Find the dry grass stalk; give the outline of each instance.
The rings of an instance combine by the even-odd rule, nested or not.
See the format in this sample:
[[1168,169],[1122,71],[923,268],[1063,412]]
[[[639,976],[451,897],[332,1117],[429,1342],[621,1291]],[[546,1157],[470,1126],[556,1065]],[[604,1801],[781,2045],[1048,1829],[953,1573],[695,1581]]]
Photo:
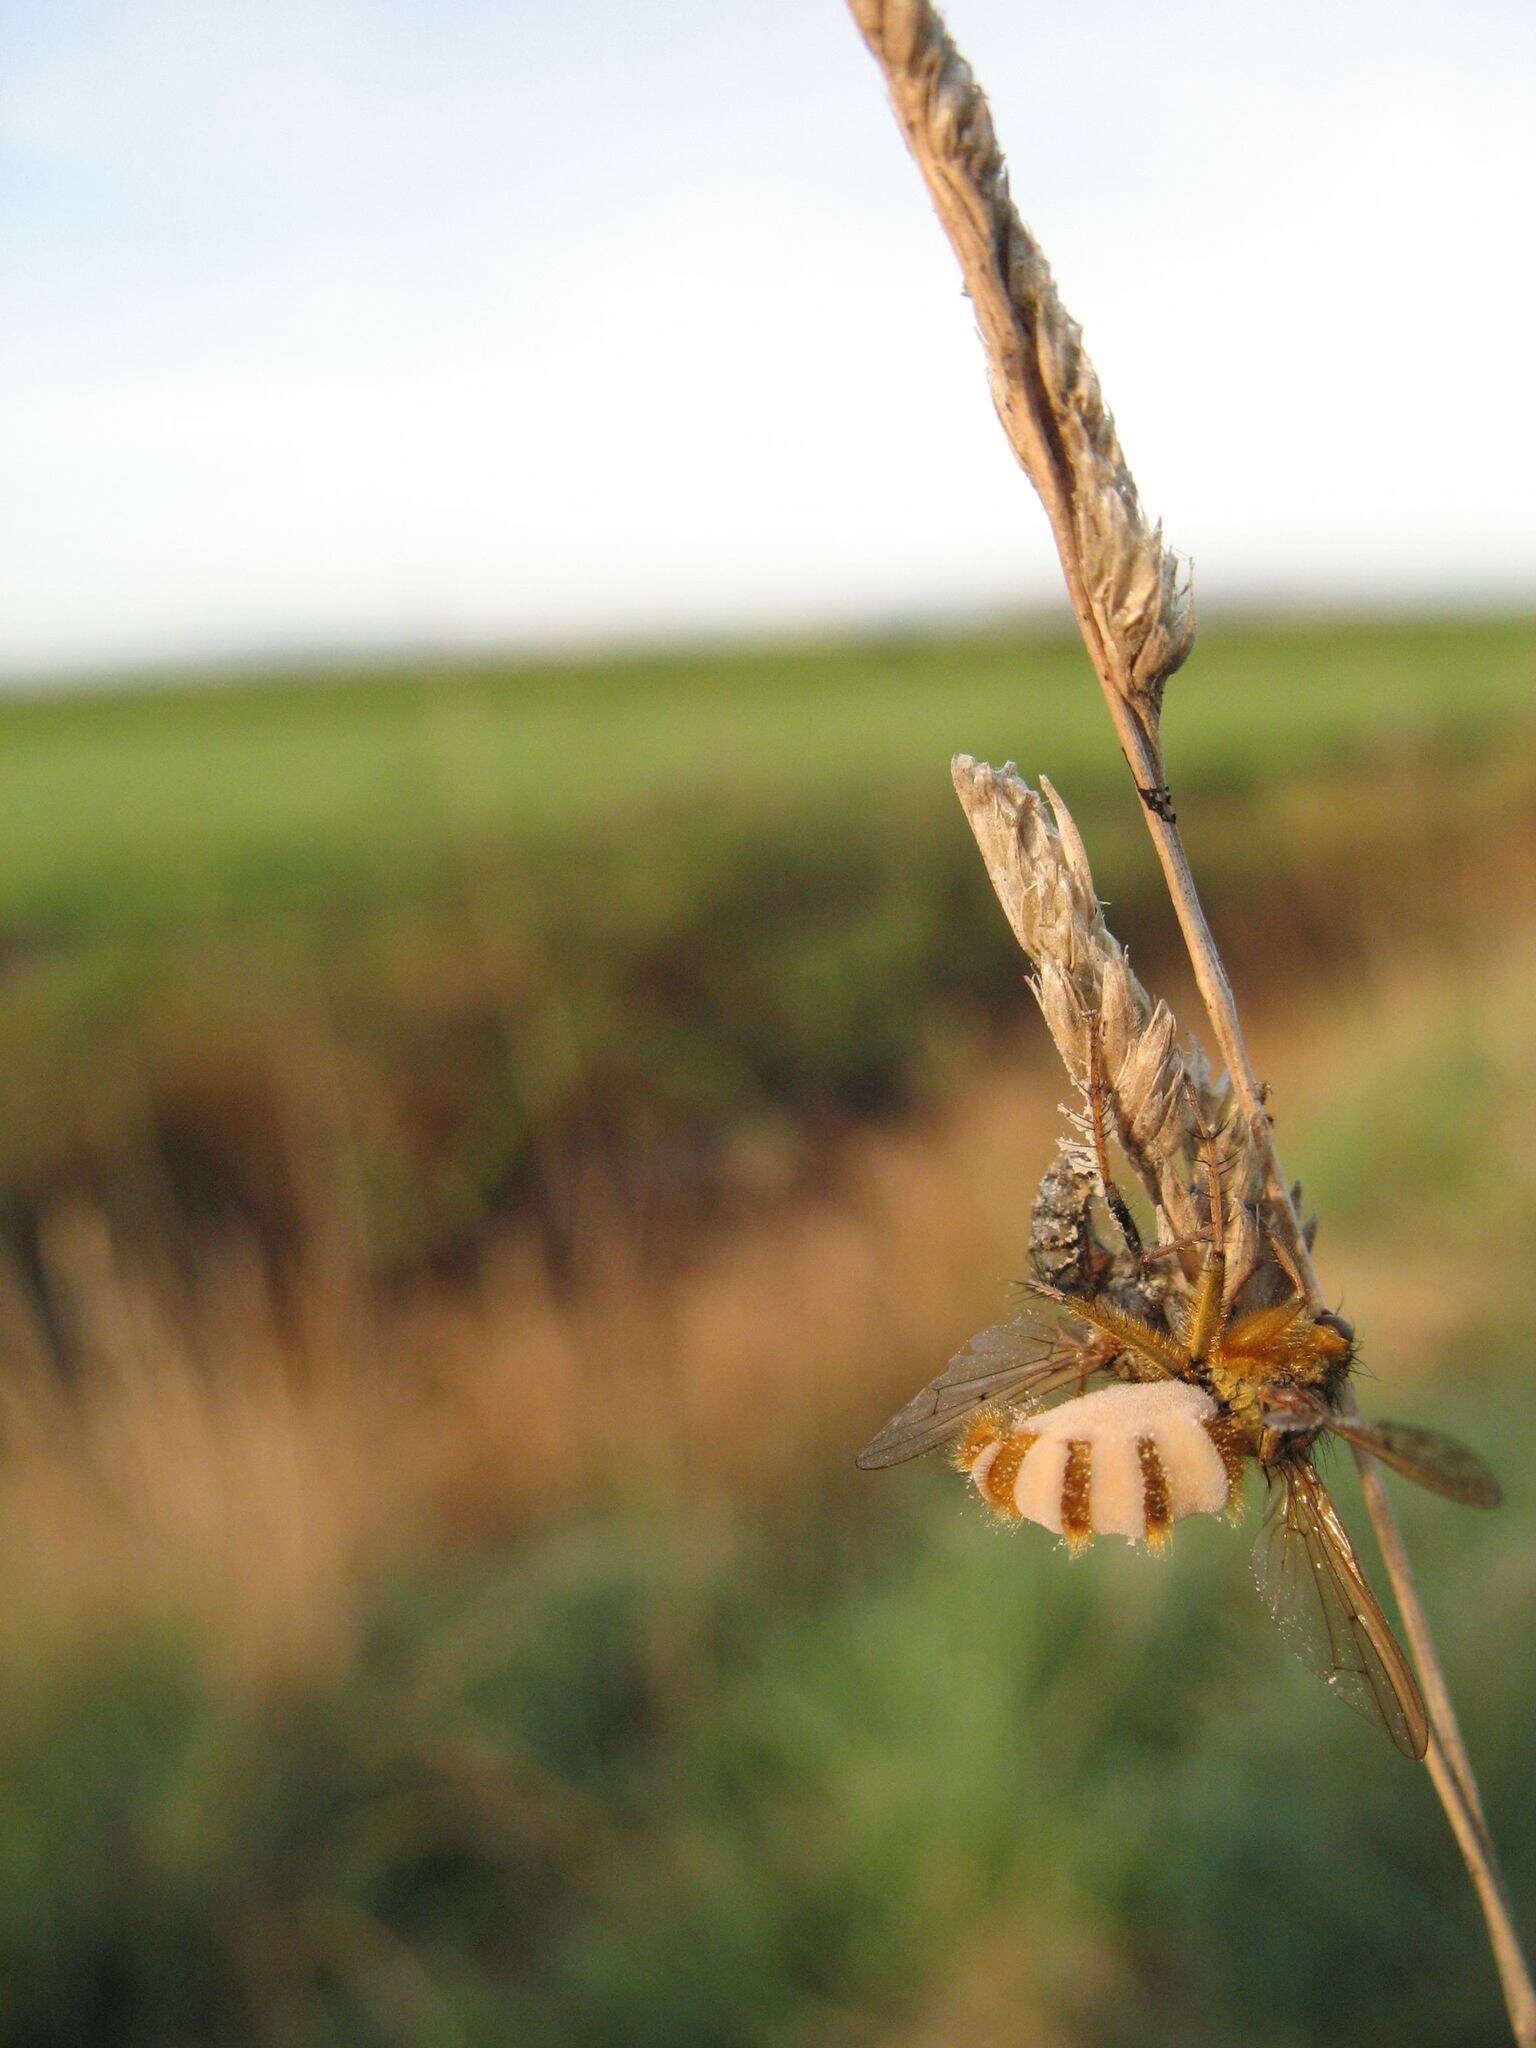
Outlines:
[[1011,446],[1046,505],[1079,624],[1102,672],[1110,673],[1153,748],[1163,686],[1193,645],[1194,617],[1185,565],[1162,545],[1160,529],[1148,525],[1077,325],[1063,309],[1043,253],[1013,207],[987,104],[935,11],[907,0],[852,0],[852,11],[886,75],[894,109],[957,255],[985,345],[994,401]]
[[[894,111],[960,264],[978,323],[999,418],[1050,519],[1068,590],[1146,816],[1245,1131],[1242,1149],[1260,1164],[1266,1208],[1316,1305],[1322,1301],[1291,1193],[1284,1182],[1227,974],[1210,932],[1178,830],[1159,736],[1163,687],[1191,649],[1194,627],[1188,586],[1156,527],[1149,527],[1077,327],[1065,313],[1038,245],[1015,213],[985,98],[929,0],[849,0],[850,8],[884,75]],[[1061,1045],[1048,991],[1098,966],[1101,985],[1113,956],[1097,933],[1080,845],[1058,815],[1054,845],[1030,793],[960,758],[955,779],[1015,933],[1040,965],[1042,1004]],[[1434,1724],[1426,1762],[1480,1897],[1516,2041],[1536,2048],[1536,1992],[1516,1934],[1473,1774],[1396,1520],[1372,1460],[1356,1451],[1365,1496]],[[1075,1079],[1082,1068],[1062,1046]]]

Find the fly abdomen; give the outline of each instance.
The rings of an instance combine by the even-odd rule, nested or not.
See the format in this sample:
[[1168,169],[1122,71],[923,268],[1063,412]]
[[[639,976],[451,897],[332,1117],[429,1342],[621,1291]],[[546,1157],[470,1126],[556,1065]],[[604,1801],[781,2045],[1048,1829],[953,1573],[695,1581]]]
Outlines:
[[1011,1520],[1030,1520],[1063,1537],[1072,1551],[1080,1550],[1095,1534],[1115,1534],[1161,1548],[1174,1523],[1192,1514],[1222,1512],[1232,1497],[1242,1459],[1220,1433],[1221,1413],[1207,1391],[1186,1382],[1161,1381],[1106,1388],[1043,1411],[1007,1417],[995,1411],[978,1419],[958,1449],[957,1460],[989,1505]]

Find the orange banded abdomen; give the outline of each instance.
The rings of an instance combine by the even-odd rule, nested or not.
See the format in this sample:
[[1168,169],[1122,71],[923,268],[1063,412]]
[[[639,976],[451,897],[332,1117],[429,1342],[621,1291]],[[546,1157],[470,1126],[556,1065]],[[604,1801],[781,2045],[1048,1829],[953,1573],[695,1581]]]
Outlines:
[[1199,1387],[1177,1380],[1108,1387],[1040,1412],[980,1417],[959,1447],[957,1459],[987,1503],[1009,1518],[1034,1521],[1079,1548],[1099,1532],[1162,1546],[1175,1522],[1193,1514],[1222,1512],[1231,1501],[1243,1458],[1232,1431],[1212,1397]]

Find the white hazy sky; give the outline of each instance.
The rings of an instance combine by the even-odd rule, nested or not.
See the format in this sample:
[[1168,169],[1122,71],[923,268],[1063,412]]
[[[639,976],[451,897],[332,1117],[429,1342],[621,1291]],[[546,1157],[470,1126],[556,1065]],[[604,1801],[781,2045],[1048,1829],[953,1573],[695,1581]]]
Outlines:
[[[774,629],[1050,601],[1058,583],[1042,516],[1001,442],[953,264],[895,132],[874,68],[837,0],[261,0],[8,0],[1,36],[0,666],[14,673],[319,646],[580,641],[739,627]],[[1146,498],[1196,564],[1205,607],[1256,595],[1465,601],[1529,591],[1536,526],[1532,227],[1536,203],[1536,34],[1528,0],[1160,0],[955,0],[949,20],[989,90],[1019,199],[1086,334]]]

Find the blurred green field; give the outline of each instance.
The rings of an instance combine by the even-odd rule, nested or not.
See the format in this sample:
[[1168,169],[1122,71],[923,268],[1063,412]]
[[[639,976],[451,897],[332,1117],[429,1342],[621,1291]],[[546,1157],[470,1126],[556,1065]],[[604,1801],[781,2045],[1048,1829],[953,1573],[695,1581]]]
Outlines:
[[[944,765],[956,750],[1040,766],[1086,811],[1119,794],[1122,769],[1076,639],[1001,627],[990,633],[527,666],[492,663],[171,679],[113,693],[15,699],[0,706],[0,918],[12,944],[273,919],[377,914],[460,890],[498,849],[521,857],[532,842],[635,864],[634,832],[689,812],[716,834],[832,813],[862,839],[875,825],[910,830],[915,812],[945,811]],[[1527,618],[1211,629],[1169,695],[1168,736],[1181,790],[1245,794],[1282,776],[1350,776],[1363,767],[1482,758],[1531,714],[1533,634]]]
[[[694,1221],[716,1204],[744,1129],[803,1176],[820,1170],[814,1135],[941,1090],[952,1052],[1017,1020],[1020,984],[946,776],[959,749],[1046,768],[1089,832],[1100,879],[1144,963],[1172,951],[1169,917],[1095,689],[1076,646],[1019,630],[984,635],[524,669],[490,664],[351,676],[244,678],[0,706],[0,1063],[14,1084],[0,1131],[0,1181],[21,1238],[60,1190],[293,1236],[313,1146],[353,1189],[357,1228],[389,1271],[462,1255],[499,1216],[557,1216],[571,1175],[642,1185]],[[1466,866],[1536,820],[1530,623],[1502,620],[1212,630],[1169,696],[1170,760],[1212,909],[1238,969],[1274,977],[1293,948],[1317,964],[1353,953],[1396,917],[1423,933],[1464,920]],[[284,1158],[279,1133],[302,1128],[304,1159]]]
[[[1247,1582],[1253,1524],[1186,1523],[1165,1562],[1105,1542],[1074,1563],[1035,1530],[999,1536],[941,1464],[859,1476],[850,1452],[971,1328],[995,1317],[1050,1143],[1062,1081],[1033,1046],[1020,966],[946,782],[952,751],[1017,757],[1075,804],[1117,930],[1159,981],[1174,972],[1168,918],[1098,698],[1073,648],[1005,630],[962,638],[597,664],[180,683],[146,693],[0,705],[0,1516],[0,2043],[29,2048],[493,2048],[1014,2048],[1306,2048],[1339,2041],[1491,2048],[1507,2037],[1472,1898],[1428,1783],[1293,1661]],[[1528,1394],[1536,1241],[1536,766],[1531,625],[1477,620],[1212,631],[1171,689],[1168,737],[1176,796],[1275,1098],[1283,1157],[1322,1214],[1321,1271],[1362,1329],[1364,1407],[1454,1429],[1490,1454],[1510,1498],[1484,1517],[1396,1488],[1524,1926],[1535,1911],[1536,1437]],[[1364,1525],[1346,1461],[1329,1468],[1351,1528]]]

